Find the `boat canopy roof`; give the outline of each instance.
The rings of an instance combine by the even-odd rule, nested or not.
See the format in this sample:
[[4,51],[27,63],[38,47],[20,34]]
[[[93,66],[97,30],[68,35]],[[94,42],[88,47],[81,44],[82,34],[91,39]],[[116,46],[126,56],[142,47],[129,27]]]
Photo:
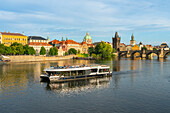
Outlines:
[[85,70],[96,69],[100,68],[98,69],[107,69],[111,67],[105,65],[95,66],[88,66],[82,65],[84,66],[60,66],[56,67],[52,66],[49,68],[44,69],[44,71],[53,71],[51,72],[58,71],[58,72],[61,71],[72,71]]

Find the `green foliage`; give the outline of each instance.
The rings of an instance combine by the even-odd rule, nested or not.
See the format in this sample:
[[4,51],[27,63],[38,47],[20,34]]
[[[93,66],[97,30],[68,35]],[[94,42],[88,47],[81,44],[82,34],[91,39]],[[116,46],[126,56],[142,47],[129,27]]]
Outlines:
[[53,47],[53,49],[54,55],[58,55],[58,49],[55,47]]
[[35,55],[36,53],[35,49],[33,47],[29,47],[30,55]]
[[46,53],[46,49],[42,46],[40,51],[40,55],[45,55]]
[[5,48],[4,44],[0,44],[0,54],[4,54],[5,52]]
[[25,45],[24,48],[25,52],[24,50],[24,54],[29,55],[30,55],[30,49],[28,45]]
[[114,47],[113,49],[113,53],[116,53],[117,51]]
[[0,54],[9,55],[22,55],[24,54],[28,55],[32,55],[36,54],[36,52],[33,47],[29,47],[28,45],[23,46],[21,43],[13,42],[15,43],[11,44],[11,46],[7,47],[9,46],[5,46],[2,44],[0,44]]
[[99,58],[111,58],[113,49],[112,49],[111,45],[108,44],[103,41],[101,43],[97,44],[97,46],[95,48],[95,53],[98,59]]
[[12,54],[12,50],[11,47],[9,47],[5,46],[5,50],[4,54],[7,55],[8,55]]
[[68,54],[75,54],[76,55],[77,54],[77,50],[73,48],[70,48],[68,52],[70,53]]
[[89,57],[89,54],[78,54],[78,57],[83,57],[84,58]]
[[96,54],[92,53],[91,56],[94,58],[96,58]]
[[65,56],[68,55],[68,52],[65,52]]
[[94,53],[95,53],[95,49],[93,47],[89,47],[88,50],[88,54],[89,52],[90,56]]
[[142,46],[142,50],[146,50],[148,49],[144,46],[143,48]]
[[50,56],[53,56],[54,54],[53,48],[50,48],[49,53]]
[[58,55],[58,49],[55,47],[51,48],[50,47],[49,54],[50,56],[57,55]]
[[10,46],[12,50],[12,54],[15,55],[23,55],[25,50],[24,49],[23,45],[19,43],[15,42],[12,44],[10,45],[12,46]]
[[153,50],[158,50],[155,48],[153,48]]
[[78,54],[80,54],[80,50],[78,48]]

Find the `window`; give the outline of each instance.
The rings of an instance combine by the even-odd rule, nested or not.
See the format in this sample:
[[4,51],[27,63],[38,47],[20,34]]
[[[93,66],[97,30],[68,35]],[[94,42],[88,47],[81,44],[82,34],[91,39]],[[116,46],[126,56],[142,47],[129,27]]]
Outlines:
[[97,69],[91,69],[91,72],[97,72]]

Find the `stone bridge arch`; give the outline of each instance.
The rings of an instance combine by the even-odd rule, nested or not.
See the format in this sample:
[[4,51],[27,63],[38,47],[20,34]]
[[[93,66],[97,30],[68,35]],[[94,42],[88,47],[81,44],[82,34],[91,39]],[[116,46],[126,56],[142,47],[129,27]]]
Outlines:
[[139,53],[139,56],[136,56],[142,58],[142,51],[133,51],[131,54],[131,58],[134,59],[136,57],[134,55],[137,53]]
[[119,59],[124,56],[126,57],[128,52],[126,51],[120,51],[118,55]]
[[156,51],[147,51],[146,54],[146,59],[149,59],[149,55],[151,55],[153,53],[157,55],[157,56],[159,60],[159,53],[160,55],[159,51],[155,50]]
[[168,54],[170,53],[170,51],[166,51],[164,54],[164,59],[166,59]]

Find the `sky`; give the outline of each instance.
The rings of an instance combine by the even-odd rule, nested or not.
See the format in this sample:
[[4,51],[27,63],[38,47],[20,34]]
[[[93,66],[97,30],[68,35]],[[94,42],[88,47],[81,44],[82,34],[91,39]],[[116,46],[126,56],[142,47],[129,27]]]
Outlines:
[[51,41],[55,39],[61,40],[61,36],[62,37],[74,40],[78,42],[82,42],[85,35],[88,31],[92,38],[93,42],[104,41],[112,42],[112,38],[115,34],[116,30],[121,38],[121,42],[126,44],[130,43],[131,36],[133,32],[135,37],[136,43],[142,42],[144,44],[160,45],[161,43],[166,42],[170,45],[170,6],[170,2],[167,0],[0,0],[1,5],[0,8],[0,32],[4,32],[4,31],[24,33],[28,36],[34,35],[35,36],[41,36],[45,37],[49,36]]

